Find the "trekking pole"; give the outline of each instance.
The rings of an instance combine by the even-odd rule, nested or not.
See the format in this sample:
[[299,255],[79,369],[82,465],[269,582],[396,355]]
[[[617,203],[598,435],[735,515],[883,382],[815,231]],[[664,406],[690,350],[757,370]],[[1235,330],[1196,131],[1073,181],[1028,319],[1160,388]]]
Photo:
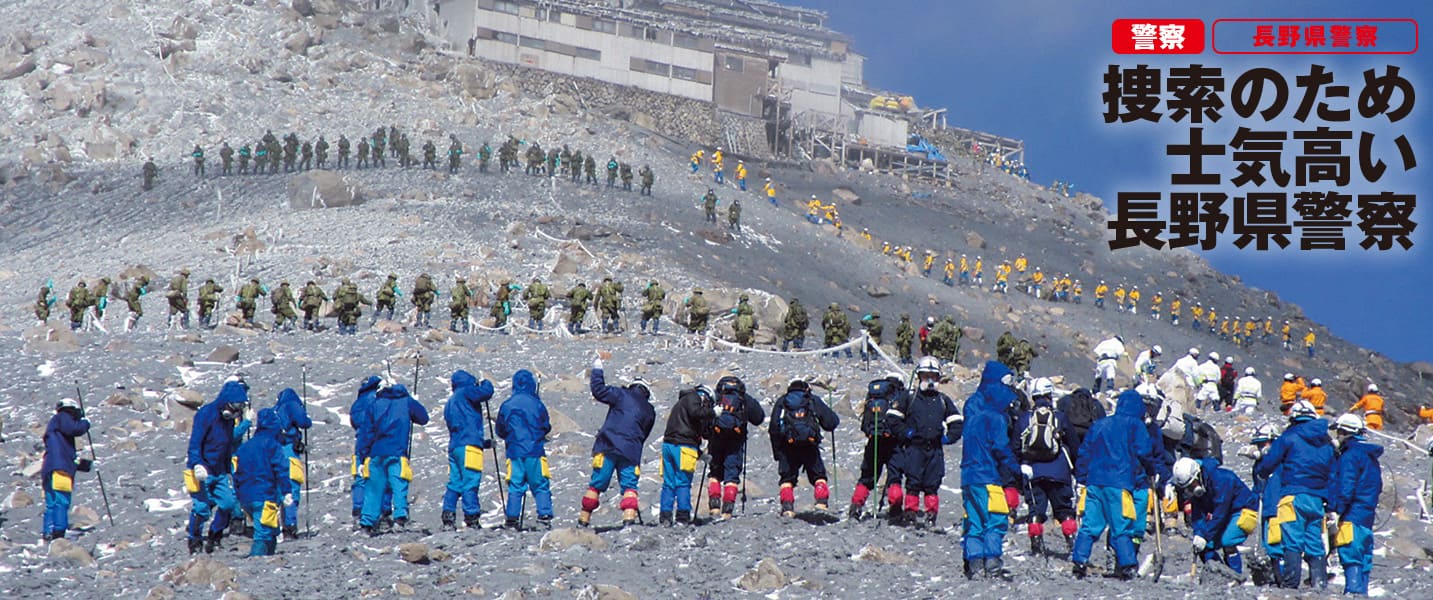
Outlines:
[[834,428],[831,432],[832,462],[830,471],[831,479],[831,484],[830,495],[834,496],[838,495],[838,471],[837,456],[836,431]]
[[[96,466],[95,472],[102,496],[106,511],[106,515],[112,527],[114,525],[112,514],[101,474]],[[86,436],[93,463],[98,463],[97,455],[95,451],[91,433],[86,429]],[[81,414],[85,413],[83,394],[80,388],[78,381],[76,381],[77,400],[80,406]]]
[[741,508],[743,516],[745,515],[745,510],[747,499],[747,474],[746,470],[747,452],[747,438],[743,437],[743,442],[742,466],[740,475],[741,479]]
[[[310,485],[308,437],[308,432],[306,428],[302,434],[304,449],[304,494],[305,503],[303,507],[306,537],[312,537],[311,524],[311,508],[308,501],[310,497]],[[301,401],[306,415],[307,414],[306,391],[306,377],[307,367],[304,363],[301,367]]]
[[[505,487],[502,475],[503,470],[499,464],[495,445],[492,449],[494,463],[494,467],[498,470],[498,477],[497,481],[500,501],[505,509],[506,503],[504,487]],[[489,430],[488,441],[493,442],[495,435],[495,423],[491,415],[490,403],[484,401],[483,406],[483,412],[488,424]]]

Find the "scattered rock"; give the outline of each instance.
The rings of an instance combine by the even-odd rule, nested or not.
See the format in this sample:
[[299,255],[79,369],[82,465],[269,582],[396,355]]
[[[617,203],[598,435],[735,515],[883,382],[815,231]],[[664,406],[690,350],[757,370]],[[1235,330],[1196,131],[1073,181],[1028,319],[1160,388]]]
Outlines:
[[100,515],[93,509],[87,506],[82,505],[73,507],[70,514],[71,524],[73,528],[82,529],[88,529],[96,526],[100,524]]
[[311,17],[315,15],[314,8],[310,0],[293,0],[291,4],[293,10],[303,17]]
[[872,562],[879,564],[910,564],[914,563],[914,559],[902,553],[890,551],[878,546],[872,545],[866,545],[859,550],[853,558],[856,560]]
[[739,578],[736,583],[741,589],[751,592],[765,592],[778,590],[785,587],[789,584],[789,580],[772,558],[767,557],[759,561],[755,567]]
[[417,564],[427,564],[430,562],[429,549],[426,544],[418,543],[405,543],[398,546],[398,552],[401,558],[408,563]]
[[966,234],[966,244],[971,247],[977,249],[987,249],[987,244],[984,238],[978,232],[971,231]]
[[402,596],[412,596],[416,594],[416,590],[412,585],[402,582],[396,582],[393,587],[395,594]]
[[221,363],[230,363],[237,362],[239,358],[239,350],[231,346],[225,345],[215,348],[208,356],[207,361]]
[[891,290],[887,287],[875,285],[868,285],[865,289],[866,293],[871,297],[876,298],[883,298],[891,295]]
[[575,597],[580,600],[637,600],[639,596],[625,591],[615,585],[605,584],[597,584],[588,586],[580,591]]
[[4,506],[8,509],[23,508],[31,506],[35,504],[35,499],[22,490],[15,490],[5,499]]
[[174,589],[166,585],[161,584],[150,589],[145,597],[145,600],[171,600],[176,597],[176,593]]
[[89,552],[71,541],[64,539],[57,539],[50,543],[48,555],[51,560],[67,560],[76,566],[93,567],[98,563]]
[[210,586],[215,591],[226,591],[236,588],[236,574],[233,569],[214,559],[207,557],[199,557],[172,568],[162,576],[164,581],[180,586],[187,585]]
[[357,206],[365,202],[365,196],[361,188],[348,182],[344,177],[331,171],[320,171],[316,170],[299,174],[289,178],[288,191],[289,209],[296,210]]
[[841,187],[833,190],[832,195],[836,198],[843,201],[857,206],[861,205],[861,197],[852,190],[845,187]]
[[72,352],[80,349],[80,343],[78,337],[58,320],[54,320],[52,325],[40,325],[27,330],[25,334],[25,350],[28,352],[54,354]]
[[8,56],[4,57],[0,57],[0,80],[8,80],[17,78],[26,75],[35,70],[36,66],[35,59],[31,56]]
[[608,542],[591,530],[585,529],[562,528],[552,530],[544,535],[539,542],[539,548],[544,551],[561,551],[576,546],[580,546],[595,551],[605,551],[608,547]]

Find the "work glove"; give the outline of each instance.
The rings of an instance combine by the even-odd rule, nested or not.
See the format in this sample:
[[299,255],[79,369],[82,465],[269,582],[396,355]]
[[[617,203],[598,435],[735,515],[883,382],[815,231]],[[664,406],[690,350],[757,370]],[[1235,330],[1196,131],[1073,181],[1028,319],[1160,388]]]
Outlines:
[[1018,489],[1014,487],[1005,487],[1004,490],[1007,505],[1012,512],[1020,505],[1020,495]]
[[304,441],[300,438],[294,442],[293,447],[293,451],[297,454],[304,454],[306,450],[306,445]]
[[484,439],[480,445],[481,448],[485,450],[493,448],[493,444],[492,440]]
[[93,461],[90,459],[84,459],[82,458],[78,460],[76,468],[80,472],[90,472],[93,466]]
[[203,464],[193,466],[193,471],[196,482],[202,483],[206,481],[209,476],[209,473]]
[[1028,481],[1033,479],[1034,474],[1032,466],[1027,464],[1021,464],[1020,467],[1020,471],[1024,478]]
[[1176,498],[1176,492],[1175,488],[1172,483],[1169,483],[1164,486],[1162,498]]
[[291,494],[285,494],[282,499],[282,502],[285,507],[292,507],[295,502],[294,496]]
[[1191,545],[1194,552],[1199,553],[1205,551],[1208,545],[1208,541],[1201,536],[1196,535],[1191,541]]
[[1340,520],[1340,515],[1335,512],[1331,512],[1327,514],[1327,524],[1330,529],[1335,529],[1339,526]]
[[592,370],[603,370],[604,364],[600,356],[595,358],[592,364]]

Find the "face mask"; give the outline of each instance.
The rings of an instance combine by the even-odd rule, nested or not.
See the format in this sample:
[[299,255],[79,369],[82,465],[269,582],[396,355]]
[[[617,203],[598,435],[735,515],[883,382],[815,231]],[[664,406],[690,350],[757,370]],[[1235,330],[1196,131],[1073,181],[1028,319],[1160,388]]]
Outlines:
[[923,392],[934,392],[938,383],[938,377],[932,377],[928,378],[922,377],[918,383],[918,388]]
[[1007,386],[1014,386],[1014,374],[1008,373],[1001,377],[1001,383]]
[[1193,488],[1189,493],[1194,497],[1201,497],[1206,494],[1206,489],[1202,484],[1196,483]]

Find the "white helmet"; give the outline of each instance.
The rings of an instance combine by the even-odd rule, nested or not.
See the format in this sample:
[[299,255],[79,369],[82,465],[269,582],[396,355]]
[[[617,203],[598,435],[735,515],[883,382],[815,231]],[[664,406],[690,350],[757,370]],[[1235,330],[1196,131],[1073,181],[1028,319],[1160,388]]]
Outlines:
[[1034,381],[1032,387],[1032,396],[1052,396],[1055,390],[1052,381],[1048,378],[1041,377]]
[[933,356],[925,356],[919,361],[916,371],[917,375],[924,373],[931,373],[940,374],[940,363],[939,359]]
[[1333,428],[1340,433],[1354,435],[1363,434],[1365,425],[1364,420],[1360,417],[1352,413],[1342,415],[1337,419]]
[[1172,469],[1172,483],[1178,488],[1186,491],[1194,496],[1202,496],[1205,492],[1200,480],[1201,466],[1197,460],[1187,457],[1182,457],[1175,462]]
[[1216,352],[1210,352],[1208,356],[1209,360],[1216,362],[1220,360],[1220,355]]
[[79,410],[80,406],[75,398],[65,397],[59,401],[56,407],[57,410],[69,408],[72,409]]
[[1285,373],[1282,378],[1286,381],[1293,381],[1295,377],[1293,373]]
[[1377,385],[1370,383],[1367,388],[1367,393],[1377,393],[1379,390]]
[[1320,387],[1322,384],[1321,379],[1317,378],[1315,378],[1310,381],[1310,386],[1313,387]]
[[1248,376],[1254,376],[1256,372],[1254,368],[1252,367],[1247,367],[1245,370],[1245,375]]
[[1164,394],[1158,387],[1151,383],[1146,382],[1138,385],[1135,389],[1142,397],[1146,403],[1152,405],[1161,404],[1164,398]]
[[1154,355],[1162,355],[1162,348],[1158,345],[1153,345],[1150,352]]
[[1276,438],[1278,434],[1273,426],[1268,424],[1257,426],[1253,433],[1251,442],[1256,443],[1262,443],[1269,442]]
[[1225,364],[1233,364],[1233,360],[1234,360],[1232,356],[1226,356],[1224,359]]
[[1191,347],[1188,351],[1189,356],[1197,358],[1200,354],[1199,349],[1195,347]]
[[1317,411],[1313,404],[1307,400],[1299,400],[1293,404],[1289,412],[1290,420],[1296,422],[1312,419],[1317,417]]
[[640,377],[636,377],[629,383],[629,387],[639,387],[645,391],[650,399],[652,396],[652,391],[647,381]]

